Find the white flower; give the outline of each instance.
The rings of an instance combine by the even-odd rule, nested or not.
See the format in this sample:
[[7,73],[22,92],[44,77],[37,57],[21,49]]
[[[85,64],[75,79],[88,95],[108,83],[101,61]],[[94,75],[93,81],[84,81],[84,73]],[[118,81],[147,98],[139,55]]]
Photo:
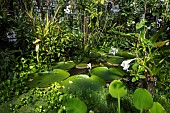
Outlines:
[[65,8],[67,9],[64,9],[65,13],[67,14],[71,14],[72,13],[70,9],[71,7],[71,5],[69,5]]
[[123,68],[123,70],[127,70],[128,72],[128,68],[130,67],[130,64],[128,64],[134,60],[136,59],[129,59],[131,60],[126,60],[121,63],[121,65]]
[[72,84],[73,82],[69,80],[69,84]]
[[135,24],[135,21],[132,21],[132,24]]
[[163,19],[158,19],[159,22],[163,21],[161,20]]
[[146,28],[148,28],[150,31],[151,27],[150,26]]
[[130,7],[134,6],[132,5],[134,4],[130,4]]
[[169,42],[168,42],[164,45],[168,46],[169,44]]
[[168,31],[170,28],[169,26],[167,29]]
[[111,12],[116,13],[118,13],[120,11],[119,6],[120,5],[114,5],[113,7],[112,5]]
[[89,63],[88,62],[87,67],[91,69],[92,67],[91,63]]
[[38,52],[39,48],[39,44],[40,43],[36,44],[35,51]]
[[112,53],[114,56],[118,51],[118,49],[111,47],[111,50],[109,50],[109,53]]

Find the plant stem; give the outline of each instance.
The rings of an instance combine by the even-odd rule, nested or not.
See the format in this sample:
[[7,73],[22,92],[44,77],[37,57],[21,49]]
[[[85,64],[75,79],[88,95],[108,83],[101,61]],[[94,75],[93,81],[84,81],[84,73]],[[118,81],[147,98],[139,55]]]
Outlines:
[[86,15],[86,11],[84,11],[84,28],[83,26],[84,32],[84,46],[85,46],[87,39],[87,27],[86,29],[87,25],[87,20]]
[[118,113],[120,113],[120,98],[118,98]]
[[143,109],[141,109],[140,112],[141,113],[143,112]]

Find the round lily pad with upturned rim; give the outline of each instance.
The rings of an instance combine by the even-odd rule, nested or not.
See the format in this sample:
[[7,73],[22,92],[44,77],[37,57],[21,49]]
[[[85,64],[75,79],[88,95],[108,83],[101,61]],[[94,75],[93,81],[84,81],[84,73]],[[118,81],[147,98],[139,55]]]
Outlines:
[[102,79],[96,76],[94,77],[95,76],[89,77],[88,75],[80,74],[81,75],[76,75],[72,76],[61,82],[61,86],[62,84],[65,88],[63,89],[67,92],[68,91],[72,91],[74,92],[79,91],[83,90],[81,91],[89,89],[90,90],[94,90],[94,91],[98,90],[106,85],[105,81]]
[[107,81],[111,81],[122,77],[124,76],[124,74],[120,69],[116,68],[117,69],[112,68],[108,69],[107,67],[95,67],[97,68],[93,68],[90,72],[91,75],[94,75],[99,77]]
[[76,64],[72,61],[60,61],[62,62],[58,62],[52,66],[55,67],[53,68],[66,70],[73,68]]
[[59,83],[63,80],[70,76],[70,72],[69,74],[68,72],[61,69],[56,69],[52,71],[50,71],[40,72],[35,74],[35,76],[31,79],[33,80],[28,81],[29,86],[32,87],[46,87],[55,82],[59,82]]
[[79,69],[83,69],[88,68],[88,67],[87,63],[80,63],[76,65],[76,68]]
[[113,56],[107,60],[107,63],[113,65],[120,65],[125,59],[125,58],[117,56]]

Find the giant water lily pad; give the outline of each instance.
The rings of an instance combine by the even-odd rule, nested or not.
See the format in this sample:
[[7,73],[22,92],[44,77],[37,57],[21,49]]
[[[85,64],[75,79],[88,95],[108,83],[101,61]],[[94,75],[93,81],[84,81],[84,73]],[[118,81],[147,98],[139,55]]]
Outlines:
[[117,56],[113,56],[107,60],[108,64],[115,65],[120,65],[125,59],[125,58]]
[[76,65],[76,68],[80,69],[84,69],[88,68],[88,67],[87,63],[80,63]]
[[94,75],[99,77],[107,81],[111,81],[122,77],[124,76],[124,72],[117,68],[112,68],[108,69],[107,67],[97,67],[93,69],[90,71],[91,76],[92,75]]
[[73,61],[60,61],[62,62],[58,62],[52,67],[59,69],[68,70],[72,68],[76,65]]
[[66,88],[63,88],[67,91],[73,91],[73,92],[77,91],[81,91],[89,89],[90,90],[98,90],[102,87],[106,85],[105,81],[102,79],[96,76],[92,76],[90,77],[87,75],[83,75],[84,74],[80,75],[76,75],[72,76],[61,82],[61,84]]
[[59,82],[59,83],[63,80],[70,76],[70,74],[66,71],[60,69],[56,69],[53,71],[48,71],[37,73],[28,83],[30,87],[46,87],[55,82]]
[[129,52],[123,51],[119,51],[115,54],[118,56],[119,56],[123,57],[127,59],[131,59],[136,57],[136,55]]

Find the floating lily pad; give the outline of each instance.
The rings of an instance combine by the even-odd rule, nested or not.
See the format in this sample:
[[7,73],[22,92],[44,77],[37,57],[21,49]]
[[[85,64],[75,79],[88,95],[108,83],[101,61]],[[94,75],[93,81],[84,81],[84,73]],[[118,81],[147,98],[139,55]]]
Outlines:
[[136,55],[129,52],[123,51],[119,51],[115,54],[118,56],[119,56],[123,57],[127,59],[131,59],[136,57]]
[[59,69],[68,70],[72,68],[76,65],[73,61],[65,61],[67,62],[62,61],[61,62],[57,62],[56,65],[52,66],[55,68]]
[[125,58],[117,56],[113,56],[107,60],[108,63],[114,65],[118,65],[122,63],[125,59]]
[[92,76],[92,77],[87,76],[89,75],[85,75],[81,74],[83,75],[76,75],[72,76],[61,82],[61,83],[65,88],[66,91],[74,91],[72,92],[87,90],[87,89],[94,90],[98,90],[102,87],[106,85],[105,81],[102,79],[96,76],[97,77]]
[[122,77],[126,74],[120,69],[115,67],[108,69],[110,70],[115,74],[121,77]]
[[31,78],[33,79],[28,82],[28,83],[30,87],[46,87],[55,82],[60,82],[70,76],[70,74],[66,71],[59,69],[55,69],[54,71],[50,71],[42,72],[36,74],[35,77]]
[[107,81],[111,81],[122,77],[124,76],[124,71],[123,73],[120,69],[116,68],[112,68],[108,69],[107,67],[98,67],[93,69],[90,71],[91,76],[92,75],[94,75],[99,77]]
[[84,69],[88,67],[87,63],[81,63],[77,65],[76,64],[76,68],[80,69]]

